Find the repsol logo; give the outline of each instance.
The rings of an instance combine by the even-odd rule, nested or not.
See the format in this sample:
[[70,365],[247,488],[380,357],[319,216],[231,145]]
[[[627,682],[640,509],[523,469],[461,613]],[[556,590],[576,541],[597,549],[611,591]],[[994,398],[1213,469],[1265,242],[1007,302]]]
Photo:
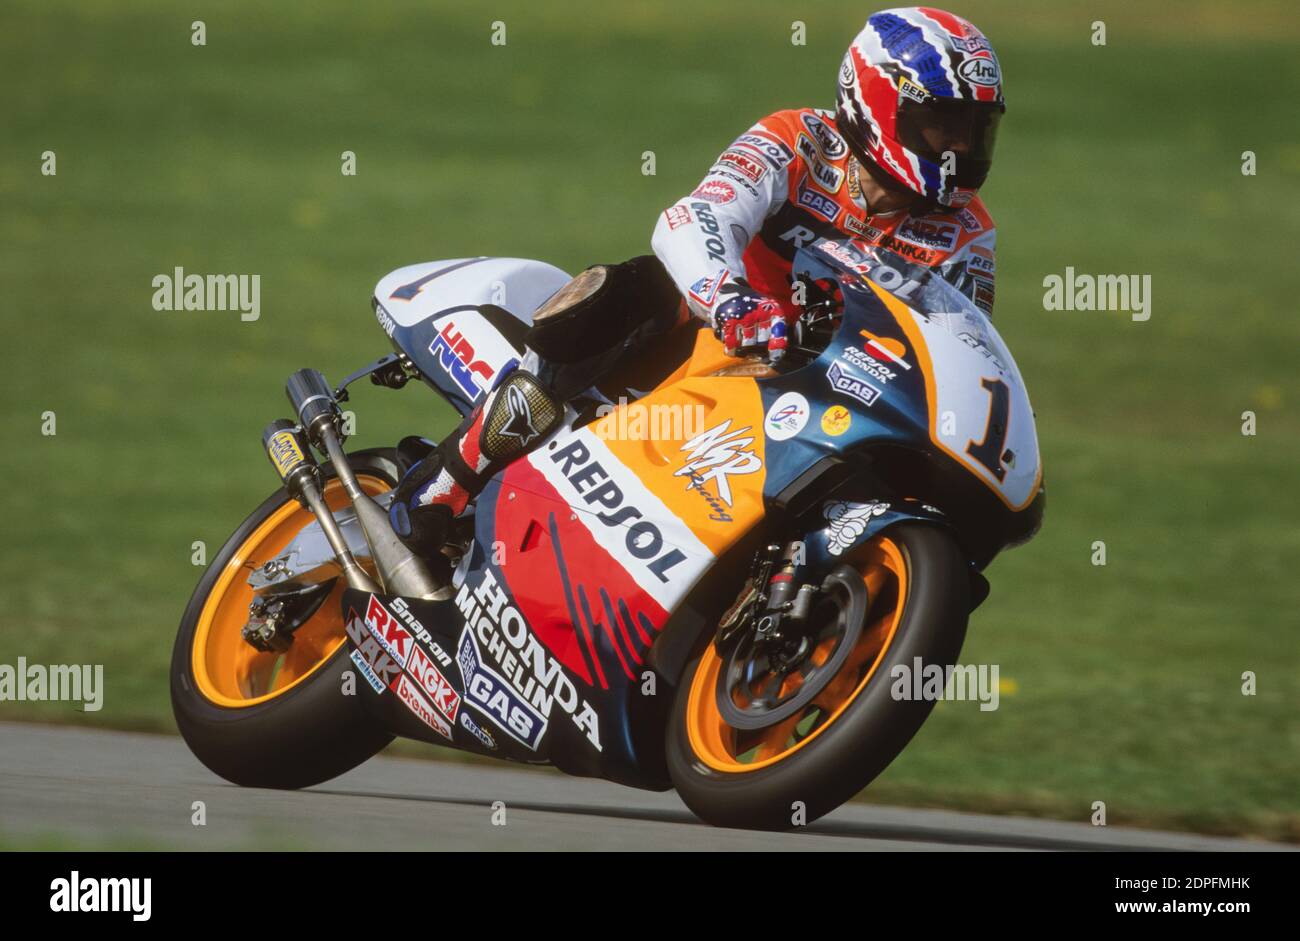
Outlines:
[[721,237],[721,228],[709,203],[703,201],[692,203],[690,208],[694,211],[699,224],[706,234],[705,246],[708,251],[709,258],[719,262],[726,262],[725,253],[726,247]]
[[592,460],[589,449],[580,441],[574,441],[552,453],[550,459],[586,504],[605,508],[594,513],[596,518],[607,527],[627,526],[624,537],[626,552],[644,563],[646,568],[662,582],[669,582],[668,571],[685,560],[685,555],[676,548],[665,549],[665,540],[658,526],[645,518],[642,511],[627,503],[625,495],[598,461]]

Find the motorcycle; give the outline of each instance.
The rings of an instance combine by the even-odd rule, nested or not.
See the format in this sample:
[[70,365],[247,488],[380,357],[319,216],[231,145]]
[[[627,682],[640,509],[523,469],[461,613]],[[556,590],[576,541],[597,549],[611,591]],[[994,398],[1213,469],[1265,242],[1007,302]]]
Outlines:
[[1001,550],[1028,540],[1040,526],[1045,497],[1033,413],[1015,361],[987,316],[943,279],[897,255],[853,239],[821,239],[800,247],[792,272],[806,296],[790,350],[778,364],[727,357],[711,332],[694,323],[676,327],[614,371],[627,394],[600,404],[569,403],[561,427],[491,480],[434,558],[417,558],[392,534],[384,508],[403,473],[433,447],[415,436],[392,447],[345,452],[341,405],[358,379],[397,389],[418,378],[464,415],[526,354],[523,338],[533,312],[570,278],[556,267],[531,259],[469,258],[403,267],[380,280],[371,304],[394,349],[332,387],[313,369],[293,374],[286,389],[296,417],[271,423],[263,442],[283,484],[237,528],[203,575],[182,618],[170,673],[175,717],[189,748],[210,770],[239,785],[296,789],[328,780],[364,762],[398,736],[641,788],[676,791],[696,816],[721,827],[782,828],[818,818],[865,788],[913,738],[933,707],[933,697],[900,696],[894,678],[915,665],[956,665],[971,611],[989,594],[983,570]]

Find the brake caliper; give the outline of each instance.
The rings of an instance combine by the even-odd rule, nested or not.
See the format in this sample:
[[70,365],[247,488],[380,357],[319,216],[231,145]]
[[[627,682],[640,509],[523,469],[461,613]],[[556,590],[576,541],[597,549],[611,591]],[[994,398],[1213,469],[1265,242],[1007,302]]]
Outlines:
[[330,593],[337,579],[330,579],[321,583],[304,586],[292,591],[256,596],[249,606],[249,619],[241,631],[242,640],[259,651],[283,653],[292,646],[294,632],[313,616]]

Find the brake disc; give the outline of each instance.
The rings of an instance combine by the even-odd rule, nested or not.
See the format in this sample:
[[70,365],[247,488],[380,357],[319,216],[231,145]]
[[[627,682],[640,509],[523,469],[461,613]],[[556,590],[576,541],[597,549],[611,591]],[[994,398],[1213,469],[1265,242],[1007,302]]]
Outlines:
[[[841,565],[828,575],[822,585],[822,599],[809,617],[816,619],[828,601],[835,607],[826,626],[791,641],[799,644],[799,649],[787,654],[778,647],[780,640],[759,640],[752,631],[736,639],[724,654],[715,694],[719,714],[730,727],[748,731],[771,727],[799,713],[820,694],[834,678],[860,638],[869,603],[869,597],[861,575],[849,566]],[[836,637],[835,647],[821,664],[810,664],[810,655],[830,637]],[[781,691],[789,677],[797,673],[803,682],[783,697]]]

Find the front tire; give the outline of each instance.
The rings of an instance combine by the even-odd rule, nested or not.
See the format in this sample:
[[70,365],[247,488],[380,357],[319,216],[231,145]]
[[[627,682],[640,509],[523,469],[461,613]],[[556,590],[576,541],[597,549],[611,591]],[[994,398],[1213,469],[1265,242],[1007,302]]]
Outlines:
[[[964,639],[970,605],[968,566],[953,537],[942,528],[905,522],[882,533],[846,561],[857,570],[869,589],[870,606],[852,651],[834,677],[802,711],[759,730],[731,728],[716,703],[724,661],[712,641],[688,667],[676,694],[667,737],[668,773],[683,800],[695,814],[713,825],[757,829],[783,829],[815,820],[852,797],[879,775],[915,735],[933,707],[933,701],[895,699],[891,694],[891,669],[901,664],[911,668],[917,656],[926,664],[955,664]],[[775,689],[783,691],[788,681],[782,678]]]
[[[280,489],[260,505],[229,538],[202,577],[182,617],[170,668],[173,711],[180,733],[196,757],[214,773],[241,786],[294,789],[321,783],[358,766],[386,746],[394,738],[368,716],[360,695],[344,695],[344,673],[354,669],[343,629],[339,597],[345,584],[342,578],[308,621],[296,631],[288,654],[259,653],[238,636],[254,593],[245,580],[250,570],[274,557],[315,517]],[[395,487],[399,473],[395,452],[384,450],[352,454],[349,459],[364,489],[373,495]],[[329,466],[325,464],[325,499],[332,510],[346,506],[347,498]]]

